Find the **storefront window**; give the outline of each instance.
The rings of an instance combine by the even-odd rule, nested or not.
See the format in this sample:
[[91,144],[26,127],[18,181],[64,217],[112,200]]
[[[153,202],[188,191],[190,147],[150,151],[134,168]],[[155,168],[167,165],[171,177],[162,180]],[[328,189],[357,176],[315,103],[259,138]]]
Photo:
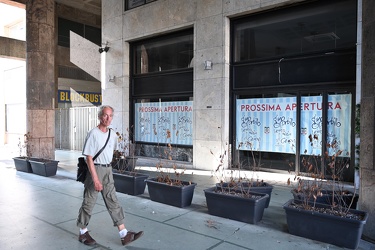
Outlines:
[[193,97],[165,97],[163,98],[151,98],[137,99],[134,105],[134,135],[137,151],[137,155],[161,159],[165,159],[189,162],[193,161],[193,110]]
[[155,0],[125,0],[125,10],[129,10],[146,4],[152,2],[157,1]]
[[[303,168],[308,166],[301,164],[305,158],[314,159],[314,165],[320,167],[324,166],[326,175],[339,174],[334,168],[329,166],[326,158],[340,153],[339,159],[348,163],[351,155],[351,123],[352,101],[350,93],[329,94],[325,103],[322,94],[312,94],[300,96],[300,105],[297,105],[298,96],[279,94],[275,97],[249,98],[237,99],[236,104],[236,150],[238,151],[240,167],[249,168],[257,167],[265,169],[269,168],[282,170],[307,172],[309,170]],[[299,155],[299,161],[295,163],[295,157]],[[297,122],[298,112],[300,116],[300,123]],[[323,112],[325,106],[327,111]]]
[[[352,181],[354,173],[353,162],[354,152],[352,126],[353,103],[352,96],[355,91],[356,75],[357,1],[347,0],[333,0],[329,1],[315,1],[303,3],[273,11],[261,13],[233,20],[232,24],[231,57],[233,105],[235,112],[233,116],[233,152],[232,156],[234,164],[246,168],[254,168],[275,171],[295,171],[295,173],[307,173],[310,166],[304,160],[308,158],[313,160],[315,165],[323,174],[331,177],[340,175],[344,181]],[[338,160],[345,163],[345,167],[339,170],[330,163],[328,157],[339,153]]]
[[285,170],[290,170],[294,165],[296,150],[297,113],[296,96],[292,94],[280,93],[273,97],[265,96],[261,98],[245,98],[237,99],[236,104],[236,149],[239,153],[239,167],[247,169],[260,168],[269,168]]
[[184,101],[183,100],[175,101],[163,101],[151,101],[143,100],[140,102],[135,103],[134,111],[135,117],[135,140],[139,142],[162,144],[187,145],[192,147],[193,123],[193,102],[188,100]]
[[135,55],[134,74],[141,74],[164,71],[181,69],[193,67],[192,63],[193,55],[193,32],[191,31],[176,33],[175,34],[148,40],[145,40],[135,45]]
[[281,10],[276,13],[268,14],[264,14],[261,16],[255,16],[247,22],[236,25],[234,32],[234,36],[236,41],[234,45],[234,61],[236,62],[264,58],[281,57],[291,55],[321,51],[333,52],[334,50],[346,48],[352,48],[356,43],[356,1],[328,1],[330,3],[322,5],[321,1],[311,5],[307,8],[303,6],[292,11],[289,9],[285,11]]
[[155,158],[159,158],[193,162],[193,67],[192,63],[193,57],[193,29],[188,29],[170,34],[131,43],[132,60],[131,85],[131,100],[132,104],[131,115],[134,126],[135,143],[137,144],[137,155]]

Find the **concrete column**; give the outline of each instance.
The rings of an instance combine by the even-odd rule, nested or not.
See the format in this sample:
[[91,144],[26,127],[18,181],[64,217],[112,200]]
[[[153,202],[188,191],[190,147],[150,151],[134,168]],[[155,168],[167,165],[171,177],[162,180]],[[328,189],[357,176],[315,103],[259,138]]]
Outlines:
[[[227,18],[222,15],[223,5],[221,1],[197,1],[197,6],[196,23],[194,27],[195,37],[194,70],[194,109],[193,162],[195,168],[209,170],[216,169],[220,161],[220,157],[224,152],[228,150],[229,112],[229,23]],[[212,69],[206,70],[203,66],[205,61],[212,61]],[[224,158],[224,164],[227,165],[227,158]]]
[[51,159],[55,159],[55,109],[54,111],[55,94],[55,4],[53,0],[26,0],[26,34],[27,38],[26,53],[26,63],[27,73],[26,82],[27,114],[27,130],[31,135],[31,151],[33,157],[39,157]]
[[371,0],[362,0],[362,52],[362,64],[361,115],[361,131],[360,136],[361,140],[360,149],[360,175],[361,179],[360,196],[360,209],[369,212],[369,217],[365,226],[363,234],[370,239],[375,240],[375,181],[375,159],[374,155],[375,151],[374,143],[375,137],[375,78],[374,70],[375,66],[375,49],[374,45],[375,39],[375,16],[373,15],[375,8],[375,1]]

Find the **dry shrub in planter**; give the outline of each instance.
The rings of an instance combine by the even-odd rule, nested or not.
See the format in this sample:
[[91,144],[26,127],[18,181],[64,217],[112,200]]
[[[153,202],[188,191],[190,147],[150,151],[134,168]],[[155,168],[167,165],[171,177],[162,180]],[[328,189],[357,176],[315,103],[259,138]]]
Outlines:
[[[160,159],[156,167],[157,171],[157,176],[146,180],[151,201],[154,201],[178,207],[183,207],[190,206],[193,198],[195,186],[198,184],[190,181],[186,181],[182,180],[182,176],[184,175],[185,169],[179,169],[177,165],[172,156],[174,152],[173,151],[178,149],[172,147],[171,143],[167,143],[167,147],[163,153],[168,157],[168,161],[163,161]],[[168,129],[167,134],[167,139],[170,139],[170,133]]]
[[123,133],[115,132],[118,137],[118,142],[117,149],[114,153],[112,162],[113,172],[114,184],[116,191],[122,193],[132,195],[139,195],[144,193],[146,185],[145,181],[149,176],[144,174],[138,173],[135,167],[137,159],[138,159],[135,155],[132,133],[128,128],[125,136]]
[[21,138],[19,138],[18,146],[19,150],[19,156],[13,158],[16,170],[19,171],[23,172],[32,173],[33,172],[29,160],[31,156],[31,147],[29,139],[30,141],[31,135],[29,131],[27,134],[24,134],[24,139],[22,143]]
[[249,180],[241,177],[240,172],[238,178],[234,178],[235,170],[227,170],[226,167],[228,164],[226,148],[218,158],[219,163],[214,172],[214,174],[218,180],[216,186],[204,190],[207,204],[208,212],[212,215],[218,216],[244,222],[255,224],[261,220],[265,209],[269,202],[269,194],[257,192],[253,187],[256,185],[257,181]]
[[[348,167],[350,158],[342,155],[343,151],[339,149],[336,139],[326,145],[327,151],[323,156],[305,155],[302,159],[301,165],[304,169],[304,174],[296,174],[297,185],[293,190],[295,199],[289,201],[282,207],[286,210],[288,228],[289,232],[296,235],[340,246],[354,249],[357,248],[363,229],[368,217],[367,212],[358,210],[352,209],[353,204],[358,197],[354,192],[350,196],[341,180],[344,169]],[[309,135],[311,145],[320,139],[315,135]],[[323,163],[326,168],[321,168]]]

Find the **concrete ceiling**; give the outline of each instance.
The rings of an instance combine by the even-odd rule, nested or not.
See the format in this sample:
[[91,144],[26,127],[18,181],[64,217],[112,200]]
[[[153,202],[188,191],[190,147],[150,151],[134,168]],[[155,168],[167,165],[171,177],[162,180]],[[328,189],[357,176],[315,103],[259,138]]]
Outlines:
[[[53,0],[57,3],[65,5],[76,8],[81,10],[85,10],[87,12],[92,13],[97,15],[101,15],[101,4],[102,0]],[[26,0],[0,0],[0,3],[3,3],[15,6],[22,7],[26,2]]]

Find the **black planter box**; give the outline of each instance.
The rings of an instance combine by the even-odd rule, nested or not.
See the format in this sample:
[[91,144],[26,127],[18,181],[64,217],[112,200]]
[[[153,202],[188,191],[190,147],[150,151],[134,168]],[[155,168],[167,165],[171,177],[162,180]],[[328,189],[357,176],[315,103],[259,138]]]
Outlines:
[[[233,195],[225,194],[219,192],[215,192],[215,190],[220,190],[222,188],[214,187],[204,190],[209,214],[238,221],[254,224],[256,224],[262,219],[266,203],[268,198],[269,198],[268,194],[253,192],[249,192],[249,194],[253,194],[261,197],[257,199],[241,197],[237,195]],[[236,190],[235,193],[239,193],[242,191]]]
[[[345,218],[338,216],[295,208],[289,206],[292,202],[301,203],[301,201],[292,199],[284,204],[283,208],[285,209],[289,233],[299,236],[335,245],[352,249],[356,249],[358,247],[362,232],[368,216],[367,212],[351,209],[349,211],[354,214],[362,215],[365,219],[359,220]],[[315,206],[323,208],[325,207],[330,208],[330,206],[325,204],[317,204]]]
[[29,161],[26,157],[15,157],[13,158],[16,170],[18,171],[30,173],[33,173],[30,162]]
[[[359,195],[345,190],[345,194],[339,195],[335,195],[335,203],[340,205],[343,206],[349,207],[349,205],[351,209],[356,209],[359,197]],[[316,199],[316,202],[319,203],[325,204],[332,205],[332,195],[333,191],[329,190],[322,190],[322,196],[318,196]],[[304,195],[305,194],[296,192],[296,190],[291,190],[292,193],[295,200],[299,200],[304,201],[305,199]],[[313,202],[315,198],[311,197],[309,201]]]
[[148,177],[148,175],[147,175],[131,172],[125,171],[127,172],[119,173],[113,172],[114,183],[116,191],[122,193],[132,195],[138,195],[143,194],[146,186],[146,182],[145,181]]
[[165,204],[182,208],[183,207],[190,206],[192,201],[193,196],[196,183],[182,182],[185,185],[181,186],[175,186],[169,185],[165,183],[159,182],[156,181],[156,178],[152,178],[150,179],[146,179],[149,195],[151,200],[157,202]]
[[56,175],[57,170],[57,166],[59,161],[44,159],[38,158],[34,158],[29,160],[33,173],[39,175],[47,177]]
[[[229,188],[232,190],[236,190],[236,189],[245,191],[250,189],[250,191],[260,193],[268,194],[269,197],[268,198],[265,205],[265,208],[268,208],[269,206],[270,201],[273,188],[273,186],[265,182],[260,182],[262,183],[256,182],[252,182],[252,184],[249,188],[249,183],[247,182],[235,182],[236,186]],[[217,183],[216,185],[217,187],[226,188],[228,187],[229,183],[225,182],[226,183]]]

